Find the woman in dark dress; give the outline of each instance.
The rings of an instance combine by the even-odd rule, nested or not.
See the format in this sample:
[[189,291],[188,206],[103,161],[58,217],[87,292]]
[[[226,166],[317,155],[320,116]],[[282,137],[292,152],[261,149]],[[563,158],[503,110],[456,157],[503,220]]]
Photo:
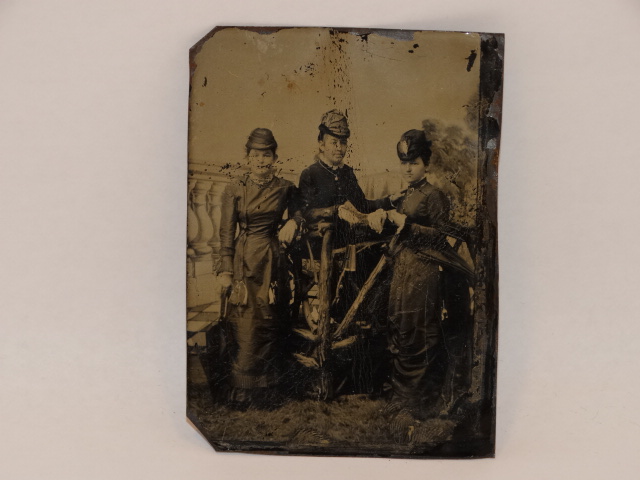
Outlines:
[[220,232],[221,248],[221,262],[219,270],[219,280],[223,288],[231,287],[229,319],[233,330],[233,347],[231,378],[231,402],[239,406],[246,407],[255,401],[267,398],[279,381],[283,352],[282,345],[283,329],[287,322],[286,306],[287,302],[286,270],[278,243],[291,243],[298,227],[296,220],[292,218],[279,230],[284,214],[292,205],[295,189],[294,184],[273,174],[273,167],[277,157],[277,144],[271,130],[258,128],[251,132],[246,145],[246,156],[250,169],[248,174],[234,180],[226,188],[222,197]]
[[[389,302],[389,348],[392,358],[391,386],[392,394],[390,408],[403,413],[409,420],[424,419],[446,413],[448,391],[446,383],[460,381],[452,377],[469,374],[462,362],[469,358],[470,326],[468,281],[473,275],[472,270],[450,245],[444,233],[449,225],[450,204],[445,194],[426,180],[425,175],[431,154],[430,143],[422,130],[411,130],[402,135],[397,147],[402,173],[409,186],[405,193],[396,203],[396,209],[388,212],[386,217],[401,228],[390,250],[393,268]],[[443,314],[443,305],[449,312],[449,319]]]

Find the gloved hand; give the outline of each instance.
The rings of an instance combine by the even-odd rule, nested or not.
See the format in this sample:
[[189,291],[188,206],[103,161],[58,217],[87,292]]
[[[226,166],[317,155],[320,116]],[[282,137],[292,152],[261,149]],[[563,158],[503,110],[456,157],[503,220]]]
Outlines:
[[297,224],[293,219],[289,219],[281,229],[278,233],[278,238],[281,243],[288,244],[292,242],[295,237],[297,229]]
[[223,272],[218,275],[218,281],[222,288],[228,288],[232,283],[232,274],[228,272]]
[[377,233],[381,233],[384,225],[384,223],[387,218],[387,214],[383,209],[379,209],[367,215],[367,220],[369,227]]
[[343,220],[347,222],[351,225],[355,225],[360,224],[362,219],[358,215],[359,212],[351,210],[347,205],[340,205],[338,208],[338,217]]
[[387,211],[387,215],[390,221],[391,221],[396,225],[398,226],[397,232],[399,232],[404,227],[406,220],[406,215],[398,212],[394,210],[392,210],[388,212]]

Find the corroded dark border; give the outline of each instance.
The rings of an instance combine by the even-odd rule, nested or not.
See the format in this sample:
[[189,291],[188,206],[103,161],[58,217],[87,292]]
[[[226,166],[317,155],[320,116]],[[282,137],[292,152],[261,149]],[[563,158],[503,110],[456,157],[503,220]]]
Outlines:
[[[499,271],[498,266],[498,218],[497,201],[503,82],[504,49],[505,35],[494,33],[478,33],[481,37],[480,50],[480,64],[478,146],[478,159],[477,242],[475,303],[477,307],[474,318],[476,326],[476,366],[480,374],[479,410],[472,428],[474,433],[468,442],[451,442],[431,447],[418,448],[402,445],[396,447],[369,445],[335,444],[321,448],[316,445],[286,445],[264,442],[236,442],[232,445],[206,436],[205,431],[195,413],[187,408],[187,417],[217,451],[227,451],[295,455],[412,458],[486,458],[495,456],[496,420],[496,409]],[[284,29],[310,27],[256,27],[220,26],[214,28],[189,50],[190,81],[196,68],[195,57],[205,43],[218,32],[230,28],[247,30],[263,34],[272,34]],[[404,40],[418,30],[313,27],[309,28],[328,28],[335,33],[349,33],[366,38],[370,34],[379,34]],[[477,33],[468,32],[442,31],[439,33]]]
[[479,282],[476,286],[476,303],[479,307],[475,314],[474,321],[482,334],[481,339],[484,343],[483,370],[479,429],[488,440],[491,446],[490,456],[495,455],[497,356],[499,271],[498,264],[498,213],[497,209],[498,173],[502,104],[504,47],[504,35],[484,33],[481,37],[480,89],[479,155],[478,174],[479,187],[477,220],[478,230],[479,260],[477,265]]

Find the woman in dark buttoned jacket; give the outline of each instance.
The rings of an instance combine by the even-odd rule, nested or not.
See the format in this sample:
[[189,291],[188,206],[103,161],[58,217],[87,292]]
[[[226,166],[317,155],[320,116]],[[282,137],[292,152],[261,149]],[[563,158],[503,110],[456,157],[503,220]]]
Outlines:
[[[426,418],[443,414],[446,407],[451,407],[451,398],[447,399],[446,382],[458,382],[461,375],[468,376],[468,366],[462,365],[470,358],[468,354],[470,345],[469,282],[474,272],[449,244],[445,234],[449,225],[450,203],[445,194],[426,180],[425,175],[431,155],[431,144],[422,130],[411,130],[403,134],[397,146],[402,175],[410,186],[396,204],[396,209],[388,212],[386,217],[401,228],[390,250],[393,267],[389,301],[389,349],[392,357],[391,374],[391,405],[403,410],[415,418]],[[445,308],[449,311],[449,318],[444,318]]]
[[292,182],[275,176],[273,170],[276,159],[277,143],[271,131],[264,128],[257,128],[251,132],[246,145],[246,156],[250,169],[248,174],[234,180],[225,189],[222,198],[220,231],[221,251],[221,261],[218,278],[223,288],[231,287],[229,319],[232,326],[234,344],[231,377],[231,402],[239,406],[246,407],[257,400],[264,400],[279,382],[282,348],[283,327],[286,320],[286,272],[278,243],[291,243],[298,227],[296,220],[291,217],[279,231],[285,212],[291,208],[294,200],[295,188]]

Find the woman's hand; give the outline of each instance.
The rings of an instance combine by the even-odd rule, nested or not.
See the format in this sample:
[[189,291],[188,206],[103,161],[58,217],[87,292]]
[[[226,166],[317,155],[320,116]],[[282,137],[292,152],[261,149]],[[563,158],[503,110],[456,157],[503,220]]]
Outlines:
[[390,221],[391,221],[396,225],[398,226],[398,233],[404,227],[406,220],[406,215],[398,212],[394,210],[387,212],[387,215]]
[[228,288],[232,283],[232,274],[228,272],[223,272],[218,275],[218,281],[222,288]]
[[345,204],[338,206],[338,217],[351,225],[356,225],[360,223],[362,219],[358,217],[357,213],[355,212],[345,203]]
[[384,223],[387,218],[387,214],[383,209],[379,209],[367,215],[367,220],[369,227],[377,233],[381,233],[383,229]]
[[278,238],[281,243],[288,244],[292,242],[295,237],[297,230],[297,224],[293,219],[289,219],[281,229],[278,233]]

